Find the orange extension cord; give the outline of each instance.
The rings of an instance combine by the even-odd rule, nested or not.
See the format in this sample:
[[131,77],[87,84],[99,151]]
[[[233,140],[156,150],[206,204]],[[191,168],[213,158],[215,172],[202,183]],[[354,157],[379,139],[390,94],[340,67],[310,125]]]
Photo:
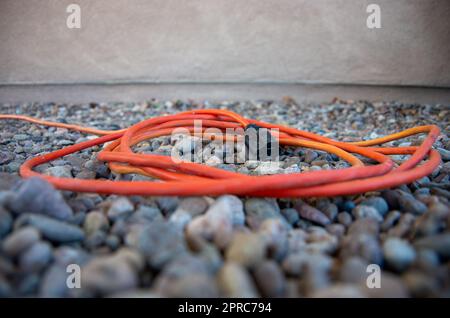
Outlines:
[[[414,127],[395,134],[372,140],[349,143],[341,142],[304,131],[245,118],[231,111],[211,109],[182,112],[178,114],[151,118],[138,123],[126,129],[115,131],[107,131],[67,124],[45,121],[26,116],[14,115],[0,115],[0,119],[20,120],[46,126],[60,127],[101,136],[95,139],[83,142],[43,155],[27,160],[20,168],[20,175],[26,178],[37,176],[49,181],[58,189],[72,191],[127,195],[172,195],[183,196],[228,194],[271,197],[317,197],[349,195],[384,189],[410,183],[431,173],[442,162],[439,153],[431,147],[441,132],[436,125]],[[225,131],[226,128],[243,128],[252,123],[260,127],[280,129],[277,137],[280,145],[304,147],[333,153],[353,166],[344,169],[260,176],[251,176],[190,162],[175,163],[170,156],[132,153],[131,147],[142,141],[161,136],[170,135],[174,129],[184,127],[194,134],[194,120],[201,120],[203,130],[212,127]],[[108,143],[98,155],[98,160],[107,162],[111,170],[117,173],[136,173],[157,178],[163,181],[129,181],[89,180],[69,178],[60,178],[41,174],[31,170],[36,166],[90,147]],[[371,147],[420,133],[428,134],[420,146],[414,147]],[[408,159],[395,168],[393,161],[386,155],[412,155]],[[377,164],[366,166],[353,153],[375,160]],[[235,140],[240,136],[224,134],[223,140]],[[425,157],[429,159],[420,164]]]

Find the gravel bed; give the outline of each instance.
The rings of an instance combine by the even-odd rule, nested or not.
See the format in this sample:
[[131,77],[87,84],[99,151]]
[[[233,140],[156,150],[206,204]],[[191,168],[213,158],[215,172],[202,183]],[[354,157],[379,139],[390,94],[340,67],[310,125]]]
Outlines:
[[[19,166],[28,158],[62,148],[93,137],[64,129],[43,127],[16,121],[0,121],[0,297],[305,297],[450,297],[450,138],[450,106],[336,100],[329,104],[298,105],[291,98],[280,102],[263,101],[208,103],[197,104],[183,101],[152,101],[139,103],[41,104],[0,105],[0,113],[12,113],[106,129],[124,128],[150,117],[199,108],[218,108],[229,109],[250,118],[287,125],[344,141],[372,139],[419,125],[436,124],[442,129],[435,147],[442,155],[442,163],[431,175],[408,185],[362,195],[330,198],[280,199],[225,196],[215,197],[155,197],[84,194],[56,190],[45,181],[34,178],[23,181],[18,175]],[[201,162],[224,169],[255,175],[345,168],[349,165],[334,155],[302,148],[284,148],[280,154],[281,165],[275,166],[259,161],[231,164],[223,161],[228,149],[191,137],[182,136],[174,141],[164,136],[135,146],[136,152],[170,154],[174,147],[188,153],[200,144],[204,147]],[[38,167],[38,171],[55,176],[83,178],[141,180],[150,178],[132,174],[119,176],[111,172],[105,164],[96,160],[98,146]],[[68,288],[68,266],[72,263],[81,267],[81,288]],[[381,288],[369,288],[368,280],[372,263],[381,269]],[[425,136],[420,135],[389,143],[394,146],[419,145]],[[392,156],[397,163],[406,156]]]

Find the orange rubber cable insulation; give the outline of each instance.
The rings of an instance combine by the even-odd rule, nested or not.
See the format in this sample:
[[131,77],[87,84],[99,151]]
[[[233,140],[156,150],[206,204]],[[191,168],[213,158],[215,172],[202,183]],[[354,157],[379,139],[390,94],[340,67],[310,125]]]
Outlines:
[[[343,195],[351,195],[390,188],[410,183],[432,173],[441,162],[440,154],[432,148],[441,131],[434,125],[414,127],[398,133],[375,139],[349,143],[336,141],[313,133],[288,127],[245,118],[231,111],[214,109],[203,109],[147,119],[128,128],[114,131],[101,130],[77,125],[47,121],[21,115],[0,115],[0,119],[19,120],[41,125],[64,128],[90,134],[99,135],[96,139],[85,141],[50,153],[37,156],[24,162],[20,169],[20,175],[25,178],[36,176],[45,179],[61,190],[107,194],[134,195],[170,195],[183,196],[232,194],[237,195],[271,197],[325,197]],[[169,156],[133,153],[132,147],[142,141],[162,136],[170,135],[180,129],[204,139],[222,138],[226,142],[234,142],[244,136],[228,133],[227,129],[244,129],[251,123],[268,129],[275,128],[279,132],[271,135],[283,146],[304,147],[331,153],[348,162],[352,167],[334,170],[311,171],[298,173],[255,176],[236,173],[194,162],[176,162]],[[120,174],[135,173],[160,179],[153,181],[134,181],[90,180],[71,178],[62,178],[41,174],[32,169],[36,166],[88,148],[108,143],[97,155],[98,160],[105,161],[113,172]],[[372,147],[391,141],[422,133],[428,134],[421,145],[409,147]],[[388,155],[409,155],[411,156],[397,167]],[[354,154],[371,159],[378,163],[371,165],[366,165]],[[211,127],[225,133],[222,137],[208,131]],[[199,121],[202,126],[199,131],[196,126]]]

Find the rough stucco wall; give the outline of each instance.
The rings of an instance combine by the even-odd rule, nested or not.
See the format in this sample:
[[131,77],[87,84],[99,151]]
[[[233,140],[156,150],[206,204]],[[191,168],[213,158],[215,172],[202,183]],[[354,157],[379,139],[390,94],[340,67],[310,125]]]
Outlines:
[[[250,82],[317,83],[342,83],[439,86],[450,87],[450,0],[191,0],[187,1],[175,0],[0,0],[0,84],[31,83],[151,82],[194,82],[243,83]],[[74,2],[80,4],[82,11],[82,28],[77,31],[66,28],[66,6]],[[372,30],[366,28],[366,5],[375,2],[382,8],[382,29]]]

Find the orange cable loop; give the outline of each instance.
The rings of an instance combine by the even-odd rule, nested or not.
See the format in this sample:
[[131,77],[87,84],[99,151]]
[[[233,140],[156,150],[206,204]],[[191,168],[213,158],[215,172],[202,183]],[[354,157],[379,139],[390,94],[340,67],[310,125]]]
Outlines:
[[[147,119],[125,129],[110,131],[84,127],[78,125],[53,122],[20,115],[0,115],[0,119],[19,120],[46,126],[58,127],[101,136],[95,139],[72,145],[56,151],[29,159],[20,168],[20,175],[25,178],[37,176],[46,180],[59,189],[72,191],[127,195],[175,195],[180,196],[232,194],[238,195],[278,197],[322,197],[344,195],[351,195],[394,187],[412,182],[429,174],[440,164],[441,160],[439,153],[431,148],[441,132],[436,125],[414,127],[391,135],[370,140],[349,143],[336,141],[316,134],[280,125],[267,123],[245,118],[231,111],[214,109],[201,109]],[[222,132],[227,129],[246,128],[250,123],[265,128],[275,128],[279,132],[272,135],[280,145],[302,147],[325,151],[336,155],[349,163],[351,167],[342,169],[305,172],[300,173],[253,176],[232,172],[193,162],[176,162],[169,156],[133,153],[132,146],[142,141],[171,134],[180,129],[204,139],[216,139],[233,142],[243,139],[241,134],[219,136],[213,132],[206,132],[210,127]],[[41,174],[32,170],[36,166],[85,149],[110,142],[98,154],[97,159],[106,162],[112,171],[119,174],[135,173],[160,179],[156,181],[130,181],[88,180],[72,178],[61,178]],[[428,133],[421,146],[409,147],[372,147],[391,141],[414,135],[421,133]],[[392,160],[387,156],[392,154],[412,155],[408,159],[395,168]],[[369,158],[378,163],[373,165],[365,165],[355,154]],[[195,126],[196,122],[200,122],[202,126],[199,132]],[[425,158],[429,159],[420,164]]]

